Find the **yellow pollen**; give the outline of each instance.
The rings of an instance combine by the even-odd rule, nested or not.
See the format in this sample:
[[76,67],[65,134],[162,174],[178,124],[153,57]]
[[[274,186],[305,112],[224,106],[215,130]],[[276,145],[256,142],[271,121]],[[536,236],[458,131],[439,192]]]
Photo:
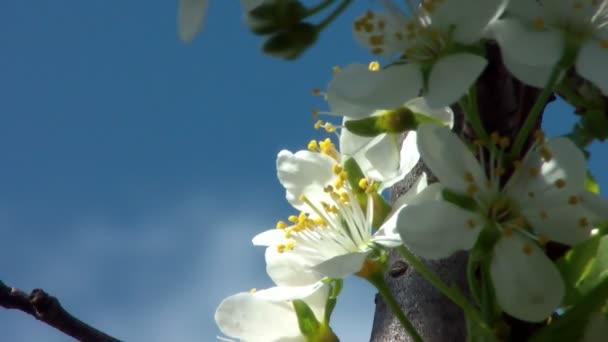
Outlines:
[[379,20],[377,24],[379,29],[382,30],[384,30],[385,26],[385,22],[383,20]]
[[249,292],[252,293],[252,294],[257,292],[257,289],[255,288],[251,288]]
[[435,41],[439,41],[441,37],[441,35],[439,31],[437,30],[432,30],[431,33],[431,39]]
[[314,126],[313,126],[315,130],[316,130],[320,129],[323,125],[324,124],[322,120],[319,120],[315,122]]
[[348,175],[346,171],[342,171],[339,176],[342,180],[346,180],[348,177]]
[[361,189],[365,190],[369,186],[368,182],[366,178],[361,178],[358,183],[358,185]]
[[406,25],[406,30],[409,31],[415,31],[415,30],[417,26],[416,22],[414,21],[409,21]]
[[291,239],[285,244],[285,248],[288,250],[293,250],[295,244],[295,240]]
[[526,243],[526,244],[523,245],[522,250],[525,255],[530,256],[532,254],[533,250],[532,246],[531,245]]
[[369,63],[368,68],[371,71],[378,71],[380,70],[380,66],[379,62],[375,61],[373,61]]
[[534,132],[534,136],[538,144],[543,144],[545,141],[545,136],[543,131],[541,130],[537,130]]
[[404,52],[405,55],[411,55],[415,54],[416,50],[414,47],[408,47]]
[[326,122],[323,127],[327,133],[334,133],[336,131],[336,127],[332,124],[328,122]]
[[318,110],[317,108],[313,108],[312,113],[312,118],[314,119],[318,118]]
[[476,222],[472,219],[468,219],[467,222],[467,224],[470,229],[474,229],[476,226]]
[[505,174],[506,170],[504,167],[497,167],[495,170],[496,174],[499,176],[501,176]]
[[579,203],[579,198],[576,196],[570,196],[568,200],[568,203],[571,205],[575,205]]
[[584,8],[584,4],[582,2],[578,1],[574,3],[574,8],[577,9],[582,9]]
[[471,173],[467,171],[466,173],[465,171],[464,177],[465,181],[469,182],[467,183],[472,183],[474,182],[474,178],[472,174]]
[[508,227],[505,227],[502,232],[503,236],[506,237],[511,237],[513,234],[513,229]]
[[516,170],[520,170],[522,166],[522,162],[520,160],[516,160],[514,161],[513,162],[513,166],[515,169]]
[[547,236],[543,235],[538,235],[537,237],[540,245],[543,246],[547,244],[549,240]]
[[384,35],[373,35],[369,37],[369,44],[373,46],[375,46],[382,45],[384,42]]
[[526,224],[526,221],[525,217],[521,216],[518,217],[514,220],[516,221],[514,221],[517,226],[521,228],[524,228]]
[[491,133],[490,139],[491,139],[492,144],[497,145],[500,139],[500,137],[499,133],[495,131],[496,132]]
[[372,11],[368,10],[365,15],[365,18],[368,20],[370,20],[374,18],[374,13]]
[[288,221],[293,223],[297,223],[298,221],[298,216],[292,215],[291,214],[288,218]]
[[337,164],[337,163],[332,166],[332,170],[335,175],[339,175],[343,170],[343,169],[340,164]]
[[395,32],[394,35],[397,40],[403,40],[404,38],[403,34],[400,32]]
[[320,95],[321,94],[321,90],[317,88],[315,88],[312,90],[312,94],[316,96]]
[[600,40],[600,47],[606,49],[608,49],[608,39],[603,39],[605,40]]
[[473,142],[474,145],[480,147],[485,146],[485,142],[481,139],[475,139]]
[[287,224],[283,221],[278,221],[276,224],[276,229],[285,229],[287,226]]
[[385,51],[381,48],[375,47],[377,48],[373,48],[371,51],[372,54],[379,55],[383,53]]
[[566,186],[566,182],[565,180],[560,178],[561,179],[556,180],[555,182],[555,186],[560,189],[565,187]]
[[348,194],[349,193],[343,192],[341,193],[340,194],[340,201],[343,203],[348,203],[350,200]]
[[539,152],[543,160],[547,162],[551,160],[552,158],[552,153],[545,147],[541,147],[543,148],[540,148]]
[[540,171],[536,168],[531,167],[531,168],[528,169],[528,173],[530,177],[534,177],[538,176],[539,172]]
[[548,215],[546,211],[541,209],[539,212],[539,214],[542,220],[543,219],[547,219],[548,217]]
[[333,67],[332,68],[332,72],[334,75],[338,74],[341,70],[339,66],[335,66]]
[[308,148],[309,151],[313,152],[317,150],[318,148],[317,142],[315,140],[311,140],[308,144],[307,148]]
[[585,217],[581,217],[578,222],[579,226],[579,227],[584,228],[588,228],[590,224],[589,225],[589,220]]
[[285,252],[285,245],[280,244],[278,245],[277,246],[277,252],[282,254],[283,253]]
[[471,196],[472,196],[479,191],[478,187],[474,184],[470,184],[467,188],[466,192]]
[[324,192],[329,193],[333,192],[334,189],[333,188],[331,185],[327,185],[327,186],[323,188]]
[[539,17],[536,17],[533,22],[534,29],[535,28],[539,30],[543,29],[545,27],[545,23],[543,18]]
[[427,1],[422,1],[422,3],[420,5],[423,9],[430,13],[434,11],[435,7],[435,5],[432,1],[426,0]]
[[340,178],[336,178],[336,180],[334,182],[334,186],[336,189],[340,189],[342,188],[344,184],[342,179]]
[[370,33],[373,31],[373,25],[367,22],[365,23],[364,23],[363,27],[365,31],[365,32]]
[[498,143],[500,147],[504,149],[510,146],[510,138],[505,136],[500,138]]

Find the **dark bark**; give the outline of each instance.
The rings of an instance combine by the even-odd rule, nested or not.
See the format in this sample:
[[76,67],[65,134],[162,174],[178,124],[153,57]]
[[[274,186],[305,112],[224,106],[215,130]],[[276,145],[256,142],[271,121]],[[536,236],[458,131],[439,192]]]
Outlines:
[[[433,342],[454,341],[466,341],[466,328],[463,314],[460,309],[433,287],[412,268],[408,267],[406,272],[395,278],[387,275],[385,280],[403,309],[425,341]],[[501,136],[515,137],[539,93],[538,89],[523,84],[511,76],[503,65],[498,47],[488,43],[487,50],[488,65],[477,82],[478,105],[482,121],[487,132],[499,132]],[[383,302],[377,295],[377,304],[371,339],[374,342],[411,341],[388,307]],[[428,267],[443,279],[448,285],[456,284],[467,293],[466,268],[468,257],[466,252],[460,252],[448,258],[437,261],[425,261]],[[391,198],[393,200],[408,190],[423,170],[425,165],[420,164],[404,180],[393,188]],[[471,141],[476,137],[458,109],[454,107],[456,116],[454,131],[458,132],[463,139]],[[389,259],[390,265],[403,262],[398,253],[392,252]],[[519,322],[513,322],[515,330],[530,328]],[[538,120],[537,127],[541,126]]]
[[[0,280],[0,306],[9,309],[16,309],[26,313],[56,329],[82,342],[119,342],[121,341],[108,335],[92,327],[73,316],[62,307],[58,299],[48,294],[44,291],[40,289],[35,289],[29,294],[15,288],[8,287]],[[0,339],[2,339],[2,335],[0,331]]]

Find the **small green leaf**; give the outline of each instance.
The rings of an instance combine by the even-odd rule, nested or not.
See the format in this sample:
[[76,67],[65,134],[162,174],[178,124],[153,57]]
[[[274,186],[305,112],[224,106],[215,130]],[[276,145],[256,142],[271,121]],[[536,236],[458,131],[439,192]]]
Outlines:
[[264,44],[262,48],[264,53],[280,58],[291,60],[298,58],[302,53],[316,42],[319,33],[316,27],[307,23],[298,23],[298,24],[286,31],[281,31],[271,36]]
[[598,194],[600,193],[600,189],[599,185],[592,174],[588,171],[587,172],[585,179],[585,189],[593,193]]
[[453,204],[459,207],[468,211],[472,211],[474,212],[478,210],[478,206],[476,201],[470,196],[461,194],[451,191],[447,189],[443,189],[442,196],[444,200]]
[[308,337],[319,336],[320,324],[316,318],[311,308],[302,300],[297,300],[291,301],[297,315],[298,323],[300,330],[304,336]]
[[262,35],[276,33],[280,31],[288,31],[298,24],[304,17],[307,10],[299,1],[291,0],[272,0],[266,1],[256,7],[247,14],[247,21],[250,28],[255,34]]
[[566,294],[564,301],[564,305],[572,305],[579,301],[582,295],[580,287],[582,281],[589,273],[595,263],[599,245],[602,237],[597,235],[578,245],[573,248],[555,263],[560,271],[566,286]]

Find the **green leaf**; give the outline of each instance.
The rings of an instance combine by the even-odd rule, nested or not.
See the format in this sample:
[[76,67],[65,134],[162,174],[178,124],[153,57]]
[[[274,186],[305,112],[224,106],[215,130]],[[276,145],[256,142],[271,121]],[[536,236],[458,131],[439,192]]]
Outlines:
[[262,48],[264,53],[280,58],[291,60],[295,59],[300,56],[303,52],[314,44],[318,38],[319,32],[315,26],[307,23],[299,23],[288,30],[276,33],[269,38],[264,44]]
[[297,300],[291,301],[297,315],[298,323],[300,330],[304,336],[308,337],[319,336],[320,324],[316,318],[311,308],[302,300]]
[[585,179],[585,188],[586,190],[596,194],[600,194],[600,189],[599,185],[595,179],[595,178],[588,170]]
[[557,261],[556,264],[564,280],[566,288],[566,294],[564,301],[564,305],[573,305],[581,299],[583,293],[580,287],[582,282],[594,266],[601,240],[605,238],[597,235],[576,246]]
[[587,293],[586,293],[576,305],[568,309],[565,314],[556,319],[549,325],[542,329],[533,336],[530,341],[535,342],[548,341],[578,341],[582,338],[591,315],[600,311],[608,298],[608,277],[605,277],[600,281]]

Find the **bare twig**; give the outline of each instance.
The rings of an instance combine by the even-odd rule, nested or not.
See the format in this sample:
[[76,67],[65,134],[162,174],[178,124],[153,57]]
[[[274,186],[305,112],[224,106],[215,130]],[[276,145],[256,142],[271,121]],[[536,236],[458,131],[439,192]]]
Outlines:
[[86,324],[70,314],[62,307],[57,298],[50,295],[40,289],[34,289],[29,295],[19,289],[8,287],[0,279],[0,306],[9,309],[16,309],[24,312],[66,334],[81,342],[122,342]]

